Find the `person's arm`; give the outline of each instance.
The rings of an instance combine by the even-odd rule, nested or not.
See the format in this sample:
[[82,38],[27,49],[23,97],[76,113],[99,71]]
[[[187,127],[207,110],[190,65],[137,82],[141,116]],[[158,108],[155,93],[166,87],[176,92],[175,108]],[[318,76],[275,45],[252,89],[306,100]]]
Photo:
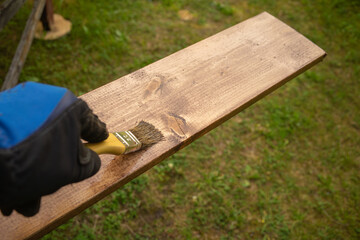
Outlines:
[[0,207],[2,214],[8,216],[15,210],[25,216],[32,216],[39,212],[41,197],[54,192],[65,185],[83,180],[92,176],[99,170],[101,163],[97,154],[84,146],[80,138],[90,142],[100,142],[108,137],[106,126],[91,110],[85,102],[74,95],[67,89],[39,83],[28,82],[19,85],[9,90],[0,93]]

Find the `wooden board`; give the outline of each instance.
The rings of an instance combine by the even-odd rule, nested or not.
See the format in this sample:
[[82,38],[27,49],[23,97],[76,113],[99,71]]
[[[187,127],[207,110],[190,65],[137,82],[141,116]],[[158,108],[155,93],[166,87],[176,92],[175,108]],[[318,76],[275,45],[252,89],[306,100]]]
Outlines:
[[166,140],[146,150],[122,157],[103,155],[101,171],[93,177],[80,183],[67,186],[52,195],[44,197],[40,213],[32,218],[28,219],[16,214],[8,218],[0,217],[0,229],[3,239],[18,239],[28,237],[38,237],[48,232],[155,165],[260,99],[294,77],[322,60],[326,53],[299,33],[266,12],[256,16],[141,69],[86,94],[81,97],[87,101],[102,120],[106,121],[110,131],[130,129],[142,120],[148,121],[162,131]]

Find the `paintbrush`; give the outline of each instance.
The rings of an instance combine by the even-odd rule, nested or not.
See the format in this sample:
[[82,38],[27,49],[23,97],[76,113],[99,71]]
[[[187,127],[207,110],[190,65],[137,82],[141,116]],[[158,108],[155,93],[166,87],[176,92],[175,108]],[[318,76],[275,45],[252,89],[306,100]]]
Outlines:
[[98,154],[111,154],[118,155],[125,154],[137,151],[143,149],[152,145],[164,139],[162,133],[151,124],[144,121],[141,121],[137,126],[132,129],[125,131],[120,132],[110,133],[108,138],[102,142],[96,143],[85,143],[85,146],[96,152]]

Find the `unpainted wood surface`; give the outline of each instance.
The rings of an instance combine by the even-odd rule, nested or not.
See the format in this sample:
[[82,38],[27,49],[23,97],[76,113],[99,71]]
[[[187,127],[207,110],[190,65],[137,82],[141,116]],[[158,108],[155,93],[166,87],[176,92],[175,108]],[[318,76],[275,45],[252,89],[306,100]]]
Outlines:
[[106,155],[102,156],[102,166],[100,172],[90,179],[64,187],[54,194],[43,198],[40,214],[30,219],[14,214],[9,218],[0,217],[0,231],[4,239],[18,239],[28,237],[38,237],[49,231],[131,180],[236,114],[286,82],[323,59],[325,52],[293,29],[267,13],[256,16],[141,69],[86,94],[82,96],[108,126],[110,131],[116,131],[133,128],[140,120],[146,120],[162,131],[166,140],[148,149],[127,156],[117,157]]

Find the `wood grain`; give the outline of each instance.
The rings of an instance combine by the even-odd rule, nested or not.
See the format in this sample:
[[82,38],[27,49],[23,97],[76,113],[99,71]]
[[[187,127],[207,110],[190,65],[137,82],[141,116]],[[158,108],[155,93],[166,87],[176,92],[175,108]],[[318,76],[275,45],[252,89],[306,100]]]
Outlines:
[[125,156],[115,157],[108,155],[102,156],[102,166],[100,172],[93,177],[80,183],[64,187],[54,194],[43,198],[42,206],[39,214],[30,219],[14,214],[9,218],[0,217],[0,230],[4,239],[36,238],[48,232],[168,157],[263,97],[294,77],[322,60],[327,55],[324,51],[293,29],[267,13],[256,16],[141,69],[81,96],[108,125],[110,132],[133,128],[140,120],[146,120],[162,131],[166,140],[146,150]]
[[46,0],[35,0],[33,6],[32,11],[27,21],[25,28],[23,32],[19,43],[16,50],[15,55],[13,59],[8,72],[6,76],[1,89],[2,91],[13,87],[16,85],[30,48],[35,32],[37,22],[38,22],[43,11]]

